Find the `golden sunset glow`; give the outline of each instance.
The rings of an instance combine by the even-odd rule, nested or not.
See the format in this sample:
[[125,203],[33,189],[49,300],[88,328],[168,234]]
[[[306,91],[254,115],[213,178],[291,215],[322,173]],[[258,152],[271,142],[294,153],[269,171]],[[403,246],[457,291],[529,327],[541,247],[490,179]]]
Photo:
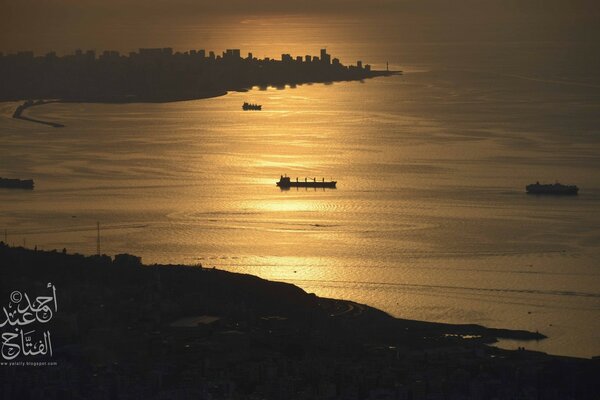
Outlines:
[[600,355],[600,73],[600,9],[593,0],[226,0],[21,0],[4,2],[0,8],[0,283],[0,398],[48,398],[249,399],[588,399],[598,398],[598,363],[588,359]]

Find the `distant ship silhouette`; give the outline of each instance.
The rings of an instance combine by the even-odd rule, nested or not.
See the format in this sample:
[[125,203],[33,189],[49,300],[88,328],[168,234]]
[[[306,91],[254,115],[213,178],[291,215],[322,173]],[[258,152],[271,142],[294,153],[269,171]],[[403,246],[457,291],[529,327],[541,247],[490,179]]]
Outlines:
[[321,181],[317,181],[315,177],[311,182],[306,178],[304,178],[304,181],[299,181],[297,177],[295,181],[291,181],[290,177],[284,176],[282,175],[276,185],[282,188],[299,187],[322,188],[336,188],[337,181],[325,181],[323,177]]
[[551,184],[540,184],[538,181],[534,184],[530,184],[526,186],[526,192],[529,194],[539,194],[562,195],[577,195],[579,188],[575,185],[563,185],[559,183]]

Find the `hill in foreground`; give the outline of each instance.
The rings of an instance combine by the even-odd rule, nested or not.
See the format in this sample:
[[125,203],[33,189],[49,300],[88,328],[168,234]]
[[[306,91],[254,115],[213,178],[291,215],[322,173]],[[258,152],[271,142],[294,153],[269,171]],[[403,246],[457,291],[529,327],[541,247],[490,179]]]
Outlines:
[[[199,266],[163,265],[142,265],[140,258],[131,255],[93,256],[13,248],[0,244],[0,296],[5,311],[15,291],[28,295],[32,303],[37,296],[48,296],[52,288],[56,289],[56,310],[48,322],[33,321],[34,329],[51,332],[53,356],[21,356],[14,359],[12,365],[0,365],[0,380],[7,398],[96,398],[315,399],[431,399],[594,398],[600,393],[598,361],[549,356],[524,350],[507,351],[487,346],[499,337],[528,340],[542,340],[544,335],[529,332],[491,329],[476,325],[452,325],[396,319],[378,310],[354,302],[320,298],[293,285]],[[16,366],[19,361],[37,361],[54,363],[36,367]],[[14,330],[4,314],[0,319],[2,334]]]

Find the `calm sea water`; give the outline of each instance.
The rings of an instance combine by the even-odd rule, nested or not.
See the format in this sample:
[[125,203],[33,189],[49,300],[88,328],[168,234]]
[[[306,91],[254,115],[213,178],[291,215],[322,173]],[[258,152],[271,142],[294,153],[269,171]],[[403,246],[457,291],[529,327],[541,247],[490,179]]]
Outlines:
[[[59,129],[9,118],[18,103],[0,103],[0,175],[36,179],[34,192],[0,190],[0,228],[7,229],[9,243],[92,254],[96,249],[96,220],[101,222],[101,248],[107,255],[128,252],[142,256],[145,263],[194,263],[290,282],[321,296],[349,299],[378,307],[397,317],[539,331],[551,338],[524,346],[553,353],[588,357],[600,354],[600,102],[600,85],[586,68],[569,65],[567,55],[574,51],[571,44],[519,43],[473,44],[394,43],[370,48],[359,41],[343,44],[332,35],[330,51],[347,63],[364,56],[363,61],[402,67],[406,75],[356,82],[311,85],[228,94],[219,98],[163,104],[51,104],[27,110],[29,116],[65,124]],[[536,180],[579,185],[580,196],[567,198],[526,196],[523,186]],[[274,185],[280,175],[338,180],[337,190],[280,190]],[[242,112],[243,101],[262,103],[263,112]],[[521,64],[529,53],[540,56],[534,63]],[[258,37],[243,45],[260,47]],[[523,344],[502,342],[509,349]]]

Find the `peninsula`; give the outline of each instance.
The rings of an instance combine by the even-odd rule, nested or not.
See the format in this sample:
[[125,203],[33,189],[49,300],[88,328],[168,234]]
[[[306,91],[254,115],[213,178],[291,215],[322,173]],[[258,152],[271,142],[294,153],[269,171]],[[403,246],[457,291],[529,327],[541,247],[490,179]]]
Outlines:
[[[42,251],[11,247],[0,242],[0,304],[6,307],[10,299],[45,294],[51,287],[56,289],[51,323],[44,326],[51,334],[54,366],[42,368],[0,367],[0,381],[12,383],[4,391],[7,398],[34,398],[40,389],[47,398],[90,398],[104,392],[106,398],[321,399],[540,399],[593,399],[600,391],[598,361],[552,356],[525,350],[509,351],[487,346],[499,337],[541,341],[543,334],[487,328],[476,325],[453,325],[396,319],[376,309],[350,301],[321,298],[288,284],[201,266],[143,265],[139,257],[126,254],[86,256],[59,251]],[[10,330],[8,316],[3,314],[0,319],[3,331]]]
[[358,80],[402,73],[398,71],[377,71],[359,61],[352,65],[346,66],[322,49],[319,56],[308,55],[293,57],[289,54],[282,54],[280,59],[258,59],[250,53],[243,58],[239,49],[229,49],[219,55],[203,50],[192,50],[184,52],[174,52],[172,48],[143,48],[124,56],[116,51],[103,51],[98,57],[93,50],[84,52],[78,49],[74,54],[58,56],[54,51],[39,57],[28,51],[5,55],[0,53],[0,101],[11,101],[29,99],[57,99],[76,102],[161,102],[194,99],[218,96],[230,91],[244,90],[257,86],[281,86],[307,83]]

